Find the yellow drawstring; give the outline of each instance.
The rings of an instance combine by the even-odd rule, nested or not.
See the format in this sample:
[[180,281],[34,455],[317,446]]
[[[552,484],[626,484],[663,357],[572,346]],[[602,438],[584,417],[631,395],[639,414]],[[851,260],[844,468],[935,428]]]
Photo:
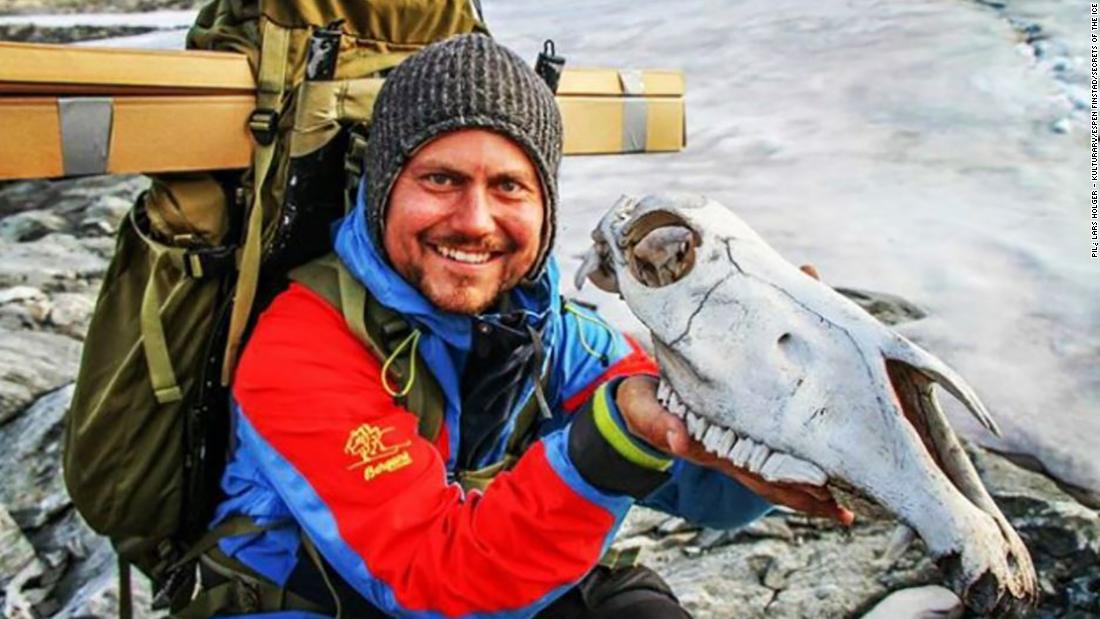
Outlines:
[[[579,319],[588,321],[602,328],[613,336],[615,332],[604,321],[587,315],[579,311],[571,304],[566,304],[564,308],[566,312],[574,315]],[[591,355],[599,359],[606,365],[607,361],[607,356],[595,350],[588,342],[584,333],[584,329],[579,329],[579,334],[582,347]]]
[[[382,368],[382,385],[385,391],[392,397],[398,398],[406,396],[411,390],[415,381],[417,348],[421,333],[419,329],[415,329],[410,335],[406,337],[396,349],[388,356]],[[396,391],[389,385],[388,376],[389,369],[392,363],[405,348],[410,345],[411,341],[411,347],[408,377],[404,386],[400,391]]]

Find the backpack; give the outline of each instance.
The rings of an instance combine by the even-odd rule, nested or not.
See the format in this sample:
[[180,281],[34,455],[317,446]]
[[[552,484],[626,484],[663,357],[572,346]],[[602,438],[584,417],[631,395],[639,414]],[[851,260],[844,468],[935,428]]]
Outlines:
[[67,416],[63,458],[65,482],[75,506],[93,529],[110,538],[120,558],[120,614],[130,615],[129,566],[134,565],[154,582],[154,608],[184,609],[193,595],[197,557],[222,536],[258,529],[246,522],[208,533],[229,442],[228,382],[251,320],[286,283],[289,270],[330,252],[329,225],[344,214],[353,182],[357,180],[372,105],[386,71],[422,46],[460,32],[485,31],[476,5],[465,0],[340,1],[292,0],[213,0],[201,10],[187,40],[189,48],[232,51],[247,54],[259,85],[249,127],[255,141],[252,168],[244,172],[157,174],[122,224],[86,338],[72,404]]

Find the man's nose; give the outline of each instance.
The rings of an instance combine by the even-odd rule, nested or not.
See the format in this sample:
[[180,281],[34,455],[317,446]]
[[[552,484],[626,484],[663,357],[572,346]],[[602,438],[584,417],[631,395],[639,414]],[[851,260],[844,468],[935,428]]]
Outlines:
[[471,183],[463,193],[460,203],[451,218],[451,225],[455,231],[473,237],[481,237],[491,234],[495,229],[495,224],[492,214],[491,206],[487,188],[476,183]]

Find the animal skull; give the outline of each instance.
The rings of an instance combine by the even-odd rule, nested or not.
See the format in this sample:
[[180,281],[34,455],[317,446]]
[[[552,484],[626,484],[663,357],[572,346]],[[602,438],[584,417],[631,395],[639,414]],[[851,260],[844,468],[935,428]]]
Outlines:
[[738,217],[718,203],[698,196],[658,195],[637,200],[623,196],[608,212],[593,233],[594,245],[577,276],[578,288],[587,277],[603,290],[619,293],[636,316],[650,329],[661,374],[658,397],[667,409],[685,419],[689,432],[712,452],[770,481],[826,485],[841,504],[858,509],[861,498],[886,509],[917,531],[945,572],[949,584],[968,606],[982,614],[1015,615],[1035,603],[1036,578],[1028,551],[984,488],[934,396],[934,383],[956,396],[988,430],[999,431],[972,389],[946,364],[877,321],[853,303],[784,260]]

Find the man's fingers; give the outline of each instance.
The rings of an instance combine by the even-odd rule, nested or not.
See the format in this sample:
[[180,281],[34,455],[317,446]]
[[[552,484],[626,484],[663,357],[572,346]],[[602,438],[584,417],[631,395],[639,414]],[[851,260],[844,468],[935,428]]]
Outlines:
[[820,274],[814,265],[810,264],[804,264],[799,267],[800,270],[810,276],[817,280],[821,280]]
[[668,448],[670,453],[678,457],[685,458],[689,455],[690,447],[690,440],[685,429],[678,428],[674,426],[667,429],[666,435],[668,442]]

